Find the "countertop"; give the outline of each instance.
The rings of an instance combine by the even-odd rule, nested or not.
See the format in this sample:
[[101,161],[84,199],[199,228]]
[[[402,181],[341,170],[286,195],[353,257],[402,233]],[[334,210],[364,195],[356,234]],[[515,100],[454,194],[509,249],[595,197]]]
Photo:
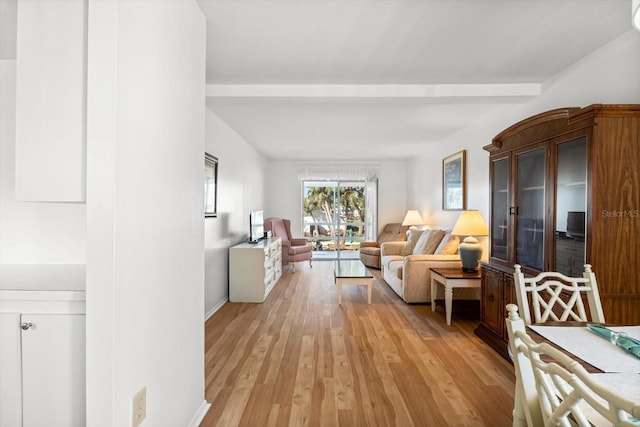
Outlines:
[[[0,312],[7,312],[17,311],[24,312],[45,311],[64,312],[68,311],[77,312],[83,312],[86,299],[86,266],[82,264],[0,264]],[[42,307],[42,303],[46,303],[46,309]]]

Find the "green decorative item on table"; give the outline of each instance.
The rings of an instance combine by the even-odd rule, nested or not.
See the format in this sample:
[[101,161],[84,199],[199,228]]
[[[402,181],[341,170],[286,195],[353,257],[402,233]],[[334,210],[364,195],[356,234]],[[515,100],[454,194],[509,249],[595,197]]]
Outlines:
[[614,331],[606,327],[599,325],[589,323],[587,326],[590,330],[629,352],[639,358],[640,358],[640,340],[630,337],[626,334]]

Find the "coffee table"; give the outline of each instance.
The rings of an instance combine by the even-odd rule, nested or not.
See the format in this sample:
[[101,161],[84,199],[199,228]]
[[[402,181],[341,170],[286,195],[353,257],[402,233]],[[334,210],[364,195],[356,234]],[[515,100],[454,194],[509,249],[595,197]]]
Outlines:
[[445,314],[447,326],[451,324],[451,316],[453,296],[453,288],[481,288],[481,276],[479,271],[471,273],[467,272],[463,272],[461,267],[456,268],[431,268],[431,305],[432,311],[435,311],[435,301],[437,290],[437,284],[443,285],[445,289]]
[[368,304],[371,304],[372,288],[373,276],[360,260],[339,260],[334,262],[334,281],[338,288],[338,304],[341,305],[342,291],[342,285],[354,285],[367,286]]

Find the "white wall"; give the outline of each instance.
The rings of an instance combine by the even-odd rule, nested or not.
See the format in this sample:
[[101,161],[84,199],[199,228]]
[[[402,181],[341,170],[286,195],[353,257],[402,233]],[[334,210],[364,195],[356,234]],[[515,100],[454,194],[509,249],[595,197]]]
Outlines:
[[[302,185],[298,170],[309,165],[318,166],[332,166],[348,164],[358,166],[358,162],[322,161],[310,162],[288,161],[275,161],[269,161],[268,176],[269,187],[267,191],[268,206],[265,215],[286,218],[291,220],[291,229],[294,236],[302,237]],[[401,222],[407,210],[406,189],[406,161],[383,161],[375,162],[371,161],[362,164],[378,166],[380,171],[378,175],[378,227],[380,231],[386,223],[395,222]]]
[[87,133],[87,421],[92,426],[130,426],[130,398],[145,385],[147,389],[147,417],[142,425],[167,427],[196,425],[206,408],[204,397],[204,223],[203,218],[204,148],[205,20],[195,1],[147,2],[91,0],[89,4],[88,27],[89,31]]
[[[589,55],[567,69],[545,81],[543,94],[526,104],[509,106],[483,120],[432,146],[423,155],[409,161],[408,178],[410,184],[408,198],[409,203],[430,212],[430,225],[446,228],[453,227],[459,212],[442,211],[441,196],[441,160],[448,155],[463,149],[467,149],[467,209],[479,209],[488,221],[489,203],[489,192],[488,153],[481,148],[490,143],[493,137],[509,126],[532,115],[556,108],[567,107],[583,107],[596,103],[611,103],[615,104],[640,103],[640,33],[631,30]],[[419,185],[415,183],[432,183],[432,185]]]
[[15,160],[16,80],[16,60],[0,60],[0,264],[85,264],[85,236],[86,216],[84,203],[56,203],[22,202],[16,201],[15,192]]
[[218,158],[218,217],[205,219],[205,318],[209,316],[228,300],[228,248],[248,238],[249,230],[249,211],[265,209],[266,167],[266,159],[230,128],[214,113],[206,110],[206,152]]

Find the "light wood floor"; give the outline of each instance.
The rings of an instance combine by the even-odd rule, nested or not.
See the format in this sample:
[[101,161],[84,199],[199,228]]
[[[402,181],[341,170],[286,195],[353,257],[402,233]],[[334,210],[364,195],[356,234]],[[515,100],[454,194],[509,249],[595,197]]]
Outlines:
[[513,367],[494,352],[473,334],[478,319],[456,317],[455,302],[451,327],[446,325],[442,307],[433,313],[428,304],[408,305],[398,298],[375,271],[372,305],[366,305],[366,288],[361,286],[343,286],[342,306],[337,306],[337,289],[333,283],[332,262],[318,261],[310,268],[307,263],[298,263],[295,274],[285,268],[282,277],[264,304],[227,303],[206,322],[206,398],[212,405],[201,426],[511,426],[514,380]]

